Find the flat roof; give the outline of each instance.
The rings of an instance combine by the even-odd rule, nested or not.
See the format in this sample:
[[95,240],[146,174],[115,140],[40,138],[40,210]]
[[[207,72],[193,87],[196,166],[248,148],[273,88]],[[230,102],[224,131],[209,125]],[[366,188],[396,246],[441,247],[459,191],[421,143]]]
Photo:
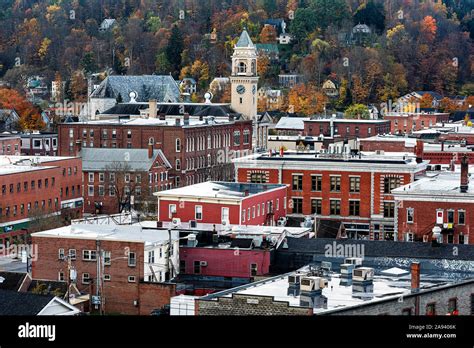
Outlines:
[[[108,225],[86,224],[75,224],[72,225],[35,233],[32,234],[33,237],[52,238],[62,238],[79,239],[92,240],[115,241],[142,242],[146,244],[162,242],[169,239],[168,230],[150,229],[145,229],[140,226],[134,225]],[[173,230],[172,239],[178,239],[178,233]]]
[[55,161],[67,159],[73,159],[74,157],[35,156],[16,156],[4,155],[0,157],[0,175],[8,175],[18,173],[42,170],[56,168],[56,166],[52,165],[44,165],[49,164]]
[[[313,314],[323,314],[342,309],[361,306],[398,298],[412,294],[411,289],[411,277],[408,269],[401,273],[398,269],[396,274],[392,270],[380,268],[381,269],[374,269],[376,275],[373,278],[373,289],[365,291],[355,288],[354,283],[343,283],[340,273],[331,272],[322,278],[328,279],[328,286],[322,289],[321,295],[327,299],[327,306],[317,306],[313,308]],[[296,296],[288,292],[289,286],[288,277],[300,273],[306,273],[310,271],[310,266],[305,266],[297,271],[242,286],[233,289],[211,294],[200,299],[205,300],[214,300],[220,297],[230,297],[235,294],[273,297],[274,301],[280,301],[287,302],[291,307],[310,308],[307,304],[301,302],[302,298],[301,294]],[[448,285],[455,284],[452,280],[446,279],[440,276],[429,275],[421,273],[420,292],[426,290]]]
[[[455,196],[469,198],[474,198],[474,175],[470,174],[471,182],[466,193],[460,193],[460,171],[456,170],[455,172],[445,171],[447,172],[441,172],[436,175],[422,178],[410,184],[402,186],[392,191],[396,195],[410,195],[414,194],[419,195],[432,195],[443,196],[446,198],[449,196]],[[455,168],[459,169],[459,165]]]
[[184,125],[183,116],[166,116],[166,120],[162,120],[158,117],[156,118],[142,118],[120,119],[116,117],[110,119],[90,120],[82,122],[72,123],[66,123],[66,125],[116,125],[139,126],[176,126],[176,119],[181,119],[180,126],[183,127],[209,125],[215,124],[213,125],[228,124],[236,122],[234,121],[230,121],[228,117],[216,117],[212,116],[214,120],[212,124],[205,120],[208,117],[204,117],[203,120],[199,120],[199,116],[189,116],[189,125]]
[[223,182],[211,181],[209,182],[205,182],[155,193],[154,195],[161,198],[166,197],[188,197],[211,198],[222,198],[238,200],[244,199],[246,197],[262,193],[268,191],[281,188],[286,188],[286,185],[278,184],[239,183],[233,182]]
[[311,119],[304,121],[307,122],[328,122],[332,121],[336,123],[390,123],[390,121],[389,120],[379,119],[352,119],[332,118],[318,118],[316,119]]

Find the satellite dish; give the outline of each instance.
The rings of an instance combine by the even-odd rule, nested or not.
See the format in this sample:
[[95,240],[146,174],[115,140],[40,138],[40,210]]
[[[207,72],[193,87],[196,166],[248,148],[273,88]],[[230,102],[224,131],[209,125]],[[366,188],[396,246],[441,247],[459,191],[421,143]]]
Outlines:
[[130,101],[130,103],[137,103],[137,100],[136,99],[138,96],[137,92],[133,91],[129,93]]

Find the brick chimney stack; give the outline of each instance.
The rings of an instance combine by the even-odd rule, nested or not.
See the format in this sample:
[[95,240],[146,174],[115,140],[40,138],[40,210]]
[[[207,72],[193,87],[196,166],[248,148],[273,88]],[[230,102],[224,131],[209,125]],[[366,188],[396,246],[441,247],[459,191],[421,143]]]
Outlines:
[[185,113],[183,117],[183,123],[186,127],[187,126],[190,124],[190,115],[189,113]]
[[468,190],[469,184],[469,164],[467,155],[464,155],[461,161],[461,170],[460,187],[460,191],[465,194]]
[[420,269],[421,271],[420,263],[416,262],[415,262],[411,264],[411,291],[414,292],[418,292],[420,288]]
[[416,161],[417,163],[421,163],[423,161],[424,145],[424,144],[422,140],[417,140],[415,149]]
[[160,113],[159,116],[159,120],[164,120],[162,121],[166,120],[166,114],[164,113]]
[[154,99],[149,101],[149,118],[156,118],[157,116],[157,100]]

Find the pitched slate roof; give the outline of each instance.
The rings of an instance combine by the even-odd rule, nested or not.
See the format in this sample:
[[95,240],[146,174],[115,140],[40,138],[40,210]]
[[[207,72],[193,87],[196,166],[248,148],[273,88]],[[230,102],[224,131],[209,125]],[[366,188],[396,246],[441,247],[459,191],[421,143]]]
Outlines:
[[250,47],[248,48],[253,48],[255,47],[247,31],[244,29],[236,45],[236,47],[241,48]]
[[0,272],[0,290],[5,290],[18,291],[26,275],[26,273],[7,272]]
[[[190,116],[216,116],[214,117],[234,115],[235,119],[238,114],[230,108],[230,106],[223,104],[210,104],[185,103],[181,104],[157,104],[157,113],[162,114],[175,116],[184,114],[182,107],[184,107],[184,113],[189,113]],[[148,103],[121,103],[103,112],[102,115],[140,115],[140,111],[148,109],[149,107]]]
[[[148,149],[131,149],[109,148],[84,148],[81,152],[83,167],[83,171],[98,171],[105,170],[109,166],[113,165],[113,163],[126,163],[130,171],[148,171],[159,156],[165,165],[171,167],[170,163],[160,149],[154,150],[152,158],[148,158]],[[124,160],[127,158],[129,159],[128,161]]]
[[54,296],[50,295],[40,295],[29,293],[23,293],[12,291],[4,290],[0,290],[0,316],[13,315],[19,315],[23,316],[32,315],[37,315],[53,300]]
[[137,95],[136,102],[147,102],[150,100],[154,99],[160,102],[179,102],[180,92],[178,85],[172,76],[164,75],[144,75],[142,76],[109,76],[104,80],[101,83],[91,95],[91,98],[112,98],[116,99],[120,93],[123,102],[129,102],[130,98],[129,94],[136,91]]

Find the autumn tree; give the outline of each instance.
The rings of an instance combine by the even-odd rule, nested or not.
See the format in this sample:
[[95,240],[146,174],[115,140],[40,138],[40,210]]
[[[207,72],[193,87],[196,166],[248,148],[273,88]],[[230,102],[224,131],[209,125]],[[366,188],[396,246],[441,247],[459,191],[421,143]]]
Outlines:
[[421,108],[432,108],[433,106],[433,101],[434,99],[432,95],[428,93],[424,93],[419,101],[419,103]]
[[344,116],[349,119],[368,119],[370,118],[370,114],[369,110],[367,106],[362,104],[354,104],[352,105],[346,109]]
[[308,116],[320,113],[324,111],[325,106],[327,102],[327,99],[325,95],[316,89],[315,85],[305,84],[298,84],[291,89],[288,95],[288,104],[290,110],[293,110],[294,113],[300,114]]
[[41,118],[38,108],[31,103],[22,95],[17,91],[12,89],[4,88],[0,88],[0,109],[10,109],[15,110],[20,117],[19,126],[22,130],[41,130],[45,126]]
[[262,43],[276,43],[277,37],[277,32],[274,26],[270,25],[265,25],[259,35],[261,44]]

